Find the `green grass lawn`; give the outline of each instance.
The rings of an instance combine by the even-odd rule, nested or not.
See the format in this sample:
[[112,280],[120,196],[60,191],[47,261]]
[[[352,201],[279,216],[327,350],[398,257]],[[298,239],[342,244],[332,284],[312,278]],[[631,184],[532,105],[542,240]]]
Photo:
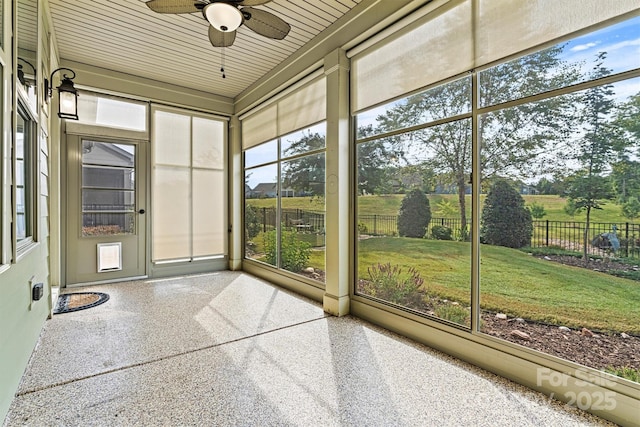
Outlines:
[[[400,194],[376,195],[361,196],[357,198],[358,211],[359,215],[397,215],[404,195]],[[534,202],[543,205],[547,214],[540,219],[554,221],[585,221],[586,217],[585,213],[578,214],[573,217],[566,214],[563,210],[567,200],[559,196],[549,195],[540,195],[530,196],[523,196],[526,206]],[[608,222],[613,223],[636,222],[624,218],[621,213],[621,207],[610,201],[606,201],[600,209],[592,211],[591,222]],[[323,198],[297,197],[282,198],[282,209],[298,209],[316,211],[325,211],[325,202]],[[457,195],[449,194],[428,194],[433,217],[443,216],[438,209],[438,203],[442,200],[448,200],[454,207],[458,207]],[[248,199],[247,202],[257,207],[275,207],[275,199]],[[471,196],[466,196],[466,203],[467,218],[471,218]],[[484,200],[485,194],[481,198],[481,205]]]
[[[577,267],[570,267],[539,259],[520,251],[502,247],[483,245],[481,249],[481,307],[486,310],[497,311],[533,320],[572,327],[585,327],[595,330],[640,333],[640,283]],[[367,268],[372,265],[389,262],[407,269],[413,266],[420,272],[429,291],[468,306],[470,302],[470,243],[460,242],[385,237],[359,241],[359,277],[367,278]]]

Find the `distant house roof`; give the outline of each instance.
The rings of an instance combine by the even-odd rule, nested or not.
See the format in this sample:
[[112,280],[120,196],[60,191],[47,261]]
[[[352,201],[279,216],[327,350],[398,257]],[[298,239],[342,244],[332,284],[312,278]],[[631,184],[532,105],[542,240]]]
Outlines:
[[252,191],[256,193],[276,193],[277,191],[277,183],[259,183],[254,187]]
[[117,166],[134,167],[134,154],[125,150],[116,144],[106,143],[96,143],[92,141],[88,141],[83,144],[83,162],[90,164]]

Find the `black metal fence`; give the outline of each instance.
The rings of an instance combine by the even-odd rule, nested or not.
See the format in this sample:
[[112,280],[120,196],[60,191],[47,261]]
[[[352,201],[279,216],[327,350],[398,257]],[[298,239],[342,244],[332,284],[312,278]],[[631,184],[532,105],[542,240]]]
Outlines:
[[[533,222],[534,227],[531,245],[533,247],[545,247],[582,252],[584,248],[584,240],[585,222],[538,220]],[[640,224],[628,223],[595,223],[591,222],[589,228],[587,243],[587,252],[594,255],[601,255],[614,249],[613,245],[599,245],[591,243],[599,236],[609,234],[608,239],[613,232],[618,242],[616,253],[620,256],[635,258],[640,258]]]
[[[325,216],[324,212],[309,211],[300,209],[283,209],[281,212],[281,220],[284,226],[301,231],[317,233],[324,233],[325,229]],[[258,218],[261,223],[261,230],[264,232],[275,229],[277,222],[277,213],[276,208],[270,208],[264,207],[258,209]]]
[[[378,236],[398,236],[397,223],[397,215],[359,215],[357,225],[359,234]],[[464,240],[467,238],[463,234],[467,233],[470,229],[469,221],[465,230],[461,227],[462,221],[458,218],[432,218],[427,229],[426,235],[431,237],[433,226],[441,226],[449,228],[452,233],[452,238],[456,240]]]
[[[582,252],[584,247],[584,234],[585,222],[565,221],[535,220],[533,224],[533,230],[531,246],[535,248],[547,247],[573,251]],[[594,245],[592,241],[601,235],[614,232],[619,244],[616,254],[623,257],[640,258],[640,224],[630,223],[597,223],[591,222],[589,229],[587,243],[587,252],[593,255],[604,255],[610,248]],[[283,209],[281,219],[284,226],[300,231],[323,234],[325,230],[325,213],[296,209]],[[374,215],[359,215],[357,221],[357,230],[360,235],[385,236],[398,236],[397,215]],[[430,220],[426,235],[431,238],[434,226],[442,226],[450,229],[452,240],[466,240],[470,230],[470,222],[463,229],[460,218],[445,218],[435,217]],[[276,208],[259,208],[258,216],[262,231],[267,231],[275,229],[276,223]]]

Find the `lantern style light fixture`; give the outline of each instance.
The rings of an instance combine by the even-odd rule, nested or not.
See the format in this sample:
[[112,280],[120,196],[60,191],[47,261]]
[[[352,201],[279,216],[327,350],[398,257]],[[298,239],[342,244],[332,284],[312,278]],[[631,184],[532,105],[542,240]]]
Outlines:
[[215,3],[210,3],[205,6],[202,12],[205,17],[214,28],[223,32],[230,32],[234,31],[242,24],[243,20],[242,12],[235,6],[224,2],[213,2]]
[[[23,86],[29,86],[30,82],[26,79],[22,64],[18,64],[17,67],[17,75],[18,79]],[[22,58],[18,57],[18,61],[21,61],[30,66],[33,71],[34,80],[37,73],[37,72],[34,66],[29,62]]]
[[65,119],[78,120],[79,118],[77,112],[77,100],[78,94],[77,90],[74,86],[72,79],[77,76],[73,70],[66,68],[58,68],[52,72],[49,80],[45,79],[44,83],[45,87],[45,95],[47,99],[50,99],[53,93],[53,77],[55,73],[64,70],[71,72],[73,75],[70,77],[64,72],[61,85],[57,87],[59,98],[58,109],[59,107],[58,117]]

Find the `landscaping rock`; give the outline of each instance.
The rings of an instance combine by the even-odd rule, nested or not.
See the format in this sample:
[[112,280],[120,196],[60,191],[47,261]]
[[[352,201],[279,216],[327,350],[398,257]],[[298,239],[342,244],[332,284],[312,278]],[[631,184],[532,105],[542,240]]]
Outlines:
[[631,338],[631,336],[623,332],[623,333],[620,334],[621,337],[625,339]]
[[571,329],[565,326],[559,326],[561,327],[557,328],[563,332],[571,332]]
[[526,333],[518,330],[513,330],[512,332],[511,330],[511,335],[516,338],[523,340],[529,341],[531,339],[529,335],[529,334]]
[[310,274],[315,273],[315,271],[313,267],[308,267],[304,269],[303,272],[306,273]]
[[507,319],[507,315],[503,313],[497,313],[495,316],[496,318],[501,320],[505,320]]
[[595,334],[593,332],[586,328],[582,328],[581,333],[581,335],[589,337],[593,337]]

